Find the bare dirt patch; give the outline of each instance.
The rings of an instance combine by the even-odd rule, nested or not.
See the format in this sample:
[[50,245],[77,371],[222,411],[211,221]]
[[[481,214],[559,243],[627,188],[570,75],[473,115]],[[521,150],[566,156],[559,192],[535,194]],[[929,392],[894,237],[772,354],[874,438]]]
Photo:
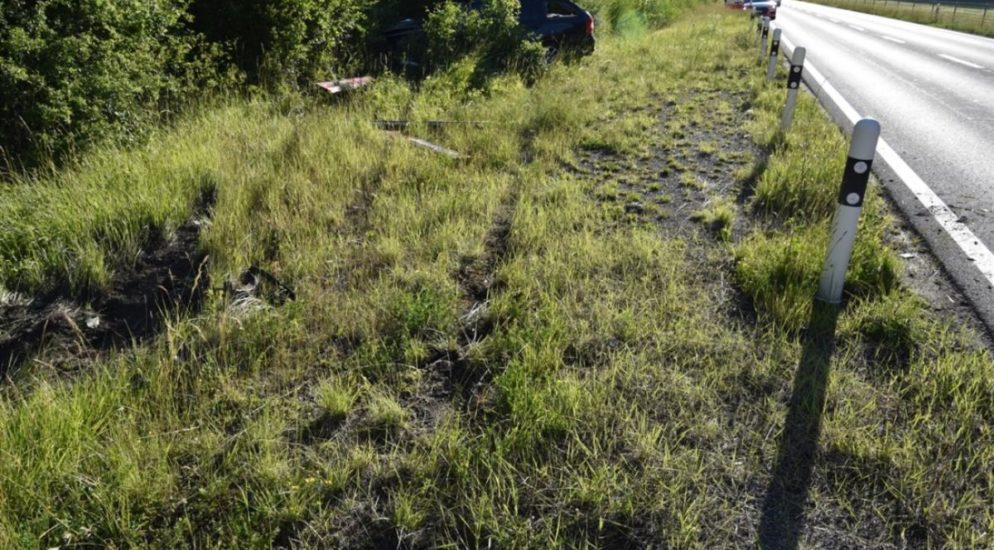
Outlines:
[[[659,121],[658,138],[651,144],[648,154],[640,158],[601,150],[584,150],[579,153],[579,162],[573,171],[594,182],[594,197],[610,206],[614,216],[635,221],[651,221],[660,226],[667,235],[695,239],[703,226],[690,220],[694,214],[720,200],[736,197],[741,186],[735,174],[756,159],[758,151],[743,127],[748,115],[741,108],[748,100],[745,94],[731,94],[724,92],[702,92],[691,102],[697,110],[687,110],[686,105],[670,101],[655,108]],[[702,118],[694,115],[718,110],[724,105],[724,116]]]
[[74,359],[94,359],[102,352],[142,341],[158,333],[167,319],[199,308],[209,284],[207,269],[208,257],[199,247],[199,234],[208,222],[210,210],[216,198],[212,189],[205,192],[194,216],[180,226],[170,235],[153,234],[133,266],[126,267],[115,272],[109,291],[92,299],[85,304],[59,293],[33,298],[12,297],[0,305],[0,375],[5,375],[40,352],[45,361],[54,365],[71,366]]

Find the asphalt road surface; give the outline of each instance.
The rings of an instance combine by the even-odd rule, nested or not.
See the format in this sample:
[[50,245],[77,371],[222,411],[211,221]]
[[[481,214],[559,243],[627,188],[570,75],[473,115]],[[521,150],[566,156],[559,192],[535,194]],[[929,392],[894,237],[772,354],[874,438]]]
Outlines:
[[[943,225],[942,216],[902,184],[901,170],[877,171],[897,202],[978,310],[988,329],[994,333],[994,281],[989,250],[994,249],[994,40],[881,17],[791,0],[784,0],[775,22],[794,46],[803,46],[820,79],[826,81],[846,99],[860,116],[871,116],[882,122],[882,138],[948,207]],[[949,225],[965,224],[967,238],[949,231]],[[823,89],[811,81],[811,89],[822,96]],[[846,118],[836,111],[835,119]],[[973,254],[967,242],[973,241]],[[974,252],[987,250],[986,256]]]

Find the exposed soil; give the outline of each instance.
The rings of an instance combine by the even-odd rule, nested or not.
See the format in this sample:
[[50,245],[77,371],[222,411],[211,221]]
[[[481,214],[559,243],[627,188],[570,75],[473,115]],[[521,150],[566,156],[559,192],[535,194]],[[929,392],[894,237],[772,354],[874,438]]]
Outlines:
[[499,207],[491,226],[484,238],[484,252],[481,256],[463,258],[457,277],[464,294],[463,307],[455,349],[437,350],[425,363],[442,392],[436,397],[447,398],[458,394],[468,407],[473,405],[474,398],[479,396],[483,385],[497,374],[485,365],[471,359],[468,352],[469,348],[487,338],[495,329],[496,321],[490,313],[489,303],[495,293],[501,292],[502,286],[497,274],[498,267],[507,259],[510,252],[510,238],[514,214],[517,207],[519,195],[512,190]]
[[[752,163],[759,152],[742,126],[745,119],[740,108],[747,99],[744,94],[708,93],[702,92],[699,101],[709,105],[723,101],[739,108],[728,122],[705,126],[689,120],[676,131],[664,127],[659,130],[661,135],[675,134],[675,141],[667,144],[655,143],[642,159],[632,159],[603,150],[586,150],[579,153],[579,165],[572,168],[574,172],[596,183],[594,194],[597,199],[615,205],[613,209],[619,216],[634,221],[650,221],[656,223],[669,237],[696,238],[703,226],[690,220],[694,213],[709,206],[715,201],[737,196],[739,186],[735,176],[736,171]],[[681,118],[672,101],[655,109],[662,126]]]
[[139,256],[134,265],[120,269],[114,273],[109,291],[90,300],[89,304],[82,304],[60,293],[32,299],[12,299],[0,304],[0,375],[5,375],[40,352],[47,363],[70,367],[75,359],[93,359],[104,351],[126,346],[142,341],[158,333],[167,319],[199,308],[209,283],[207,269],[208,258],[199,247],[199,236],[215,200],[214,189],[204,193],[194,217],[181,225],[169,237],[157,236]]
[[[454,406],[461,407],[472,415],[473,411],[483,410],[489,381],[496,375],[493,364],[488,365],[472,357],[471,350],[493,333],[497,325],[489,309],[489,303],[503,288],[497,272],[511,254],[510,237],[519,195],[513,188],[499,206],[483,241],[484,249],[480,255],[462,258],[457,272],[453,274],[462,289],[461,313],[453,344],[449,347],[430,350],[428,356],[416,365],[424,374],[423,386],[416,392],[399,396],[403,407],[410,412],[410,423],[403,427],[372,427],[367,413],[361,409],[347,415],[333,415],[325,411],[318,411],[303,422],[297,431],[286,435],[297,445],[312,446],[328,441],[352,439],[368,442],[379,447],[393,445],[400,441],[416,441],[412,434],[432,432],[441,418]],[[385,476],[368,471],[361,474],[378,497],[374,503],[355,501],[337,517],[329,539],[321,538],[318,544],[336,547],[373,548],[427,547],[430,533],[424,530],[413,533],[401,533],[388,519],[392,496],[390,489],[412,474],[401,470]],[[365,213],[371,207],[373,195],[368,188],[358,193],[348,216],[349,227],[361,227],[368,218]],[[272,543],[274,547],[288,547],[310,539],[308,534],[300,532],[300,524],[289,523],[280,529]],[[362,269],[370,265],[349,263],[350,267]],[[329,502],[335,502],[339,495],[329,495]]]
[[[752,230],[758,220],[749,215],[748,203],[755,183],[763,174],[770,151],[757,147],[741,128],[748,116],[748,98],[701,94],[707,111],[707,102],[726,101],[739,107],[734,117],[707,127],[684,125],[676,146],[651,145],[648,155],[636,159],[602,150],[581,151],[579,166],[569,167],[580,179],[588,181],[594,198],[604,203],[607,216],[619,223],[652,223],[666,236],[687,241],[687,266],[693,277],[713,298],[714,313],[745,331],[756,330],[756,317],[750,300],[734,286],[734,257],[710,227],[694,220],[693,214],[720,200],[734,205],[737,213],[728,241],[737,242]],[[982,324],[935,258],[906,222],[900,220],[887,239],[906,263],[901,282],[916,292],[937,314],[955,324],[968,326],[991,348]],[[872,519],[862,520],[854,533],[851,514],[823,503],[813,510],[806,508],[801,534],[802,539],[826,547],[857,547],[900,538]],[[729,488],[744,499],[744,518],[759,518],[759,507],[768,488],[766,479],[752,479],[745,487]],[[818,450],[815,485],[839,485],[837,480],[823,478],[837,474],[831,451]],[[595,363],[601,347],[611,343],[599,343],[590,349],[567,349],[568,364]],[[754,398],[760,401],[783,391],[780,383],[773,380],[750,380],[745,385],[757,385]],[[660,132],[666,135],[668,122],[681,115],[672,103],[659,107]],[[914,544],[925,540],[917,518],[907,518],[906,540]],[[741,541],[755,541],[755,525],[745,522]],[[867,360],[881,364],[871,341],[867,345]],[[852,490],[866,490],[870,494],[879,494],[859,485]],[[700,143],[713,144],[704,151]]]

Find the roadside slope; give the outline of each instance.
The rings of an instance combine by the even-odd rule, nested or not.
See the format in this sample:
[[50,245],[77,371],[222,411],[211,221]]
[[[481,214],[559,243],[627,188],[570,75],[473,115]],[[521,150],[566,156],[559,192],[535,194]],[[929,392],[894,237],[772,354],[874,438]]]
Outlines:
[[[512,78],[495,81],[486,93],[466,90],[473,66],[460,65],[414,92],[401,82],[384,81],[345,105],[242,102],[188,121],[136,152],[102,151],[75,172],[0,190],[16,253],[3,259],[4,305],[60,287],[81,306],[108,287],[155,235],[171,235],[195,214],[206,189],[215,194],[199,238],[210,283],[200,308],[167,315],[158,337],[117,353],[81,354],[43,347],[8,373],[0,415],[0,545],[117,544],[283,546],[744,546],[763,536],[786,542],[794,535],[828,547],[949,544],[981,547],[989,541],[994,487],[984,467],[994,456],[994,363],[975,337],[910,292],[892,243],[900,239],[884,201],[869,199],[847,298],[827,347],[811,302],[846,144],[809,97],[802,99],[794,133],[784,139],[774,133],[782,92],[763,83],[748,26],[739,15],[704,9],[658,33],[608,41],[592,59],[557,69],[530,89]],[[409,132],[469,155],[461,161],[435,155],[374,127],[374,118],[415,120]],[[239,276],[254,264],[295,292],[249,291]],[[811,373],[826,405],[799,415]],[[436,131],[417,122],[437,118],[465,121]],[[790,454],[796,442],[815,450],[805,457]],[[789,532],[760,531],[775,519]]]

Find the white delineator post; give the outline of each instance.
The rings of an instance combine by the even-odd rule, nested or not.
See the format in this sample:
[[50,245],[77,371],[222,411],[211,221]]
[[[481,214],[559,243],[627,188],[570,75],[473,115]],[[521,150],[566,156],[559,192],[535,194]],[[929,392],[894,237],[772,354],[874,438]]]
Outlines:
[[769,25],[770,21],[768,17],[764,16],[761,20],[762,27],[760,37],[760,62],[766,57],[767,46],[769,33]]
[[767,80],[771,81],[775,80],[777,59],[780,45],[780,41],[782,30],[778,28],[773,31],[773,33],[767,72]]
[[833,221],[831,237],[816,298],[820,301],[830,304],[841,304],[845,278],[855,241],[858,222],[881,128],[879,122],[871,118],[862,118],[855,126],[838,199],[838,205]]
[[803,64],[806,52],[805,47],[797,47],[794,52],[788,76],[787,87],[788,91],[786,104],[783,112],[781,124],[781,130],[785,132],[789,129],[792,123],[794,111],[796,104],[798,90],[802,79],[803,69]]

